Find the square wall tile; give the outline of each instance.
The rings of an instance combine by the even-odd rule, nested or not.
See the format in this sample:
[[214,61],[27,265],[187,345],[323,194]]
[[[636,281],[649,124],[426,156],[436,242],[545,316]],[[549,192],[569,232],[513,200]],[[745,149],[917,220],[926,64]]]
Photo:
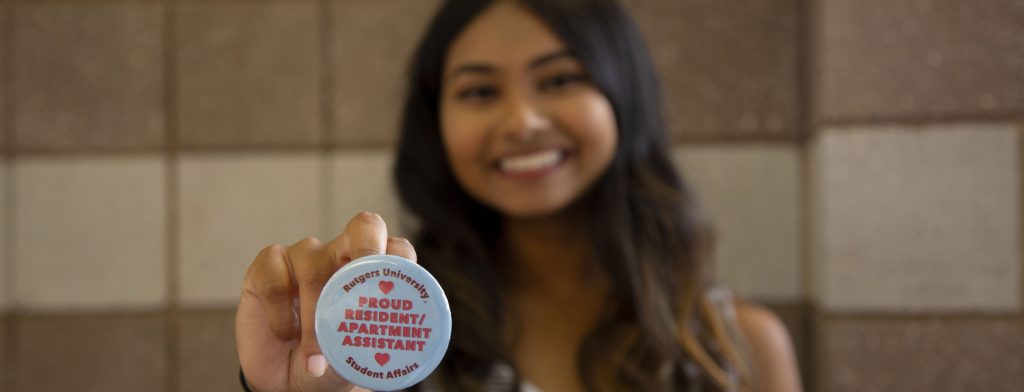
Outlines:
[[684,146],[675,150],[676,164],[695,192],[702,206],[709,214],[718,234],[715,256],[716,276],[740,294],[761,300],[782,301],[798,301],[805,298],[801,270],[802,225],[801,212],[802,198],[798,146],[782,144],[744,144],[740,145],[704,145]]
[[321,169],[319,152],[311,151],[301,153],[253,154],[186,154],[181,157],[179,170],[180,188],[180,228],[179,239],[181,300],[188,305],[237,305],[245,271],[262,248],[272,244],[289,245],[305,237],[315,235],[321,226]]
[[816,290],[821,304],[831,310],[861,310],[1014,311],[1021,309],[1020,179],[1019,136],[1014,126],[1002,124],[953,124],[918,127],[870,126],[825,130],[814,143],[815,252]]
[[796,135],[800,115],[798,61],[799,34],[798,21],[802,2],[796,0],[764,1],[727,0],[723,1],[691,0],[628,0],[623,2],[633,14],[646,39],[659,73],[666,101],[665,105],[669,131],[675,138],[729,138],[787,136]]
[[13,242],[15,305],[31,309],[62,310],[73,308],[152,307],[162,305],[166,297],[166,223],[165,166],[162,158],[157,156],[120,156],[116,157],[21,157],[13,163],[14,204],[19,207],[12,213],[15,233]]
[[167,360],[165,323],[162,316],[148,315],[115,315],[83,316],[23,317],[16,321],[17,335],[16,381],[14,390],[18,392],[79,391],[165,391],[168,378],[166,371]]
[[0,313],[0,382],[3,385],[13,385],[14,377],[14,369],[15,363],[13,357],[13,350],[9,347],[7,338],[8,332],[12,330],[11,323],[6,315]]
[[766,308],[770,310],[782,321],[788,332],[796,355],[802,382],[805,390],[811,390],[812,382],[814,358],[812,358],[814,338],[812,334],[813,326],[814,309],[807,303],[787,303],[777,302],[775,303],[762,303]]
[[404,219],[394,186],[391,172],[394,157],[391,151],[379,150],[344,150],[334,152],[331,158],[332,187],[329,199],[331,211],[329,216],[332,220],[327,222],[325,238],[333,238],[342,232],[349,220],[359,212],[368,211],[380,214],[388,226],[389,236],[406,236],[407,223]]
[[333,84],[333,141],[340,144],[383,144],[395,142],[398,132],[399,120],[404,103],[405,73],[416,45],[439,4],[438,0],[348,0],[332,2],[330,34]]
[[177,371],[177,386],[180,391],[235,391],[240,389],[238,376],[239,360],[235,342],[235,332],[234,328],[235,312],[233,307],[225,310],[194,312],[184,311],[179,318],[180,324],[177,333],[178,356]]
[[1019,319],[984,318],[980,319],[945,318],[894,319],[865,319],[844,317],[822,321],[820,328],[818,363],[817,390],[834,392],[855,391],[859,392],[886,391],[927,392],[981,391],[1002,392],[1019,391],[1024,381],[1024,323]]
[[179,140],[182,146],[314,146],[322,139],[322,123],[319,10],[315,1],[290,1],[286,2],[180,2],[175,7],[178,86],[176,90],[179,125]]
[[[6,147],[8,131],[7,111],[8,103],[12,99],[9,86],[7,87],[7,77],[0,77],[0,152]],[[5,70],[10,57],[9,50],[9,36],[7,26],[10,25],[10,16],[9,7],[5,4],[0,4],[0,44],[0,70]]]
[[995,0],[976,3],[952,0],[889,1],[884,0],[826,0],[820,2],[815,53],[817,112],[815,116],[824,121],[835,119],[934,118],[1024,111],[1024,22],[1024,3],[1018,0]]
[[162,145],[165,119],[163,105],[162,5],[153,3],[113,3],[91,4],[43,2],[26,2],[11,5],[14,12],[13,69],[14,77],[12,91],[15,139],[19,148],[52,150],[90,148],[115,149],[156,147]]
[[10,301],[9,293],[11,286],[9,282],[9,278],[8,271],[10,271],[8,256],[7,240],[9,231],[12,227],[10,220],[7,202],[8,176],[6,161],[0,161],[0,317],[6,312]]

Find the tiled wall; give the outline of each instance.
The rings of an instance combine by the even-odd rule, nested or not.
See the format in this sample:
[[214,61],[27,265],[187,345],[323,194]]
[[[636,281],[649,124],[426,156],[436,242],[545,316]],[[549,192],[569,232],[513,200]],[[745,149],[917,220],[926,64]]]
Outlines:
[[[0,220],[0,391],[164,391],[237,390],[232,314],[244,269],[262,246],[312,235],[331,239],[356,210],[378,210],[398,233],[405,223],[389,187],[388,174],[407,56],[438,0],[0,1]],[[952,0],[883,1],[879,0],[626,0],[649,40],[664,82],[677,160],[720,230],[717,275],[743,295],[771,306],[787,322],[799,350],[808,391],[1012,391],[1024,383],[1024,269],[1021,261],[1024,106],[1024,1],[998,0],[975,4]]]

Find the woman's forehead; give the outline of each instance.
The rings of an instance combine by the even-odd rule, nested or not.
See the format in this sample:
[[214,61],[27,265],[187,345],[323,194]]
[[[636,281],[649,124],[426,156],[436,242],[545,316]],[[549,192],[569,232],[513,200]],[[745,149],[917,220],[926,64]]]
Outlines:
[[445,66],[446,74],[462,64],[469,63],[482,63],[501,68],[507,67],[514,68],[528,66],[537,56],[566,50],[565,45],[543,20],[515,1],[498,1],[475,18],[453,42],[449,49]]

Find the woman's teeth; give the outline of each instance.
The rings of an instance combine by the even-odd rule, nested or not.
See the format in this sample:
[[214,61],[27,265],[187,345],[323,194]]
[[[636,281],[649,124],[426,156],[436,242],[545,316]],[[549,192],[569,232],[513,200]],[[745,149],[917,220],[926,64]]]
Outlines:
[[547,150],[525,155],[503,158],[499,162],[499,169],[504,172],[511,173],[516,173],[527,172],[545,169],[554,166],[560,162],[563,153],[559,150]]

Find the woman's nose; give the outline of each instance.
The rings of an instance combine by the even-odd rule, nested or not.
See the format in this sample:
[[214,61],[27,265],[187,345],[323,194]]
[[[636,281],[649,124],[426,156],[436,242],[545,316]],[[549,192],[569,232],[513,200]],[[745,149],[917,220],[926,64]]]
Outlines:
[[546,113],[530,98],[517,95],[513,95],[508,97],[505,104],[505,110],[501,121],[499,130],[503,137],[516,141],[529,141],[533,139],[550,128],[550,121]]

